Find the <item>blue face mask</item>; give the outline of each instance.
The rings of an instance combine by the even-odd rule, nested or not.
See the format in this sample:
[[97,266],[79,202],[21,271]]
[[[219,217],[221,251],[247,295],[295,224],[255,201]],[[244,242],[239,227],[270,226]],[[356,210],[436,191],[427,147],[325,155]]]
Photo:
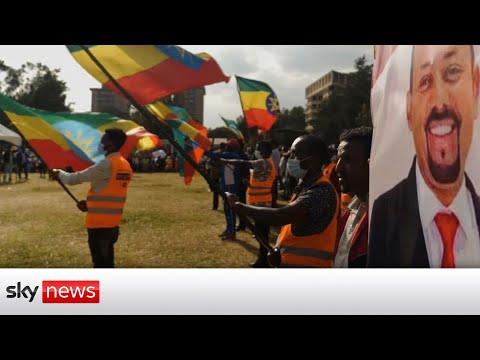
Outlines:
[[103,144],[100,142],[98,146],[98,152],[101,154],[106,155],[107,152]]
[[287,164],[287,169],[290,174],[294,177],[298,179],[300,179],[304,177],[305,176],[309,169],[302,169],[300,164],[305,160],[309,159],[311,156],[310,156],[300,161],[300,160],[296,159],[288,159]]
[[255,150],[254,155],[257,159],[261,159],[263,158],[260,151],[259,150]]

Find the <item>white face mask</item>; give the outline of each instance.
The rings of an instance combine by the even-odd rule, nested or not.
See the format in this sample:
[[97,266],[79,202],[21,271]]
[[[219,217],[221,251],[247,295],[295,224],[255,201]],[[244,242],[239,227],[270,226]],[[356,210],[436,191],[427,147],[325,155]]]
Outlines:
[[287,164],[287,169],[290,174],[294,177],[298,179],[303,179],[304,175],[305,176],[309,169],[302,169],[300,163],[310,158],[311,156],[308,157],[302,160],[296,159],[288,159]]
[[261,159],[263,158],[260,151],[259,150],[255,150],[254,155],[257,159]]

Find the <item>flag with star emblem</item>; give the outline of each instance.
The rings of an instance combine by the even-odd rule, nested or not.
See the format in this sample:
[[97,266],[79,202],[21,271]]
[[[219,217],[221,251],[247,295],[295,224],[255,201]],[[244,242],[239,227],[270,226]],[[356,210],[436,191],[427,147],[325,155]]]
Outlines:
[[25,106],[7,97],[0,94],[0,109],[15,126],[49,168],[65,168],[69,166],[75,171],[81,171],[104,159],[104,155],[99,152],[98,146],[105,130],[114,127],[124,130],[127,135],[127,140],[120,152],[125,159],[136,148],[140,150],[152,149],[161,144],[158,136],[152,134],[131,120],[123,120],[108,114],[98,113],[58,113],[42,111]]
[[277,119],[280,111],[278,98],[268,84],[258,81],[244,78],[236,76],[238,89],[240,96],[241,104],[245,117],[248,128],[256,127],[265,132],[270,130]]
[[[220,82],[227,82],[231,79],[224,74],[215,59],[207,53],[193,54],[178,46],[170,45],[82,45],[87,48],[125,90],[138,102],[143,105],[150,104],[166,96],[192,88],[208,85]],[[116,87],[90,58],[80,45],[67,45],[68,50],[78,63],[104,86],[121,95]]]

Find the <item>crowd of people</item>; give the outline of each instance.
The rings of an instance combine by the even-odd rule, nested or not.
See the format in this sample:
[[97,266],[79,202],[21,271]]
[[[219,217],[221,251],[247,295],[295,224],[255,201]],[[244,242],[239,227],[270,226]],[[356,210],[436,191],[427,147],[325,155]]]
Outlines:
[[[281,226],[276,246],[281,251],[281,263],[283,267],[365,267],[368,243],[368,197],[369,157],[372,139],[372,128],[362,127],[345,131],[339,139],[339,147],[328,147],[321,138],[310,135],[299,136],[289,148],[263,139],[253,146],[245,148],[241,141],[233,139],[219,145],[218,149],[205,152],[201,164],[220,189],[227,194],[223,207],[225,218],[225,229],[219,236],[226,241],[236,241],[236,232],[246,230],[244,218],[252,219],[256,230],[254,235],[260,243],[269,243],[271,226]],[[107,132],[102,141],[106,156],[106,160],[80,172],[67,172],[55,169],[50,172],[51,177],[72,185],[89,181],[92,185],[86,199],[77,205],[80,210],[87,213],[87,226],[94,267],[113,267],[113,244],[117,241],[119,233],[118,227],[126,198],[126,189],[134,171],[173,171],[178,167],[175,155],[169,155],[163,149],[133,154],[128,160],[121,157],[118,151],[124,140],[123,133]],[[23,172],[26,180],[30,171],[39,171],[42,175],[46,169],[30,150],[22,147],[8,146],[2,150],[1,161],[4,182],[12,182],[12,173],[16,173],[19,181]],[[250,266],[256,268],[267,268],[272,266],[266,246],[259,246],[258,258]],[[219,206],[218,191],[214,191],[212,209],[217,210]],[[289,203],[281,207],[277,202],[279,194]]]
[[29,174],[33,172],[40,174],[40,177],[46,177],[47,169],[46,165],[36,157],[34,153],[27,148],[14,146],[7,143],[3,143],[0,149],[0,170],[2,174],[0,181],[3,183],[12,183],[12,176],[15,177],[17,182],[24,180],[27,181],[29,178]]
[[[263,243],[268,243],[271,226],[281,226],[276,245],[281,253],[282,267],[367,267],[368,233],[367,215],[368,205],[369,161],[373,128],[362,127],[348,130],[341,134],[338,145],[328,146],[318,137],[307,135],[297,138],[290,147],[280,147],[270,141],[259,141],[256,146],[245,149],[240,141],[233,139],[220,145],[218,150],[205,152],[207,172],[219,185],[221,190],[227,193],[228,204],[224,204],[226,229],[219,235],[222,240],[236,240],[236,232],[246,229],[241,219],[245,216],[254,221],[257,235]],[[259,245],[258,259],[249,266],[256,268],[271,268],[266,247]],[[277,204],[279,193],[290,203],[282,207]],[[218,195],[214,193],[212,210],[218,209]],[[236,216],[239,215],[239,222],[236,227]]]

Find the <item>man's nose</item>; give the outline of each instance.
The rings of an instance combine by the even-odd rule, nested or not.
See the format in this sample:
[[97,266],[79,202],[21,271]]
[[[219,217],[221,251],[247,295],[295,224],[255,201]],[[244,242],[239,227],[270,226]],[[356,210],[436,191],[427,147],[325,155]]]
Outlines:
[[447,105],[449,101],[449,96],[448,85],[443,82],[445,81],[440,80],[435,82],[434,89],[434,93],[432,94],[433,98],[432,100],[432,104],[438,112],[441,112],[446,109]]

